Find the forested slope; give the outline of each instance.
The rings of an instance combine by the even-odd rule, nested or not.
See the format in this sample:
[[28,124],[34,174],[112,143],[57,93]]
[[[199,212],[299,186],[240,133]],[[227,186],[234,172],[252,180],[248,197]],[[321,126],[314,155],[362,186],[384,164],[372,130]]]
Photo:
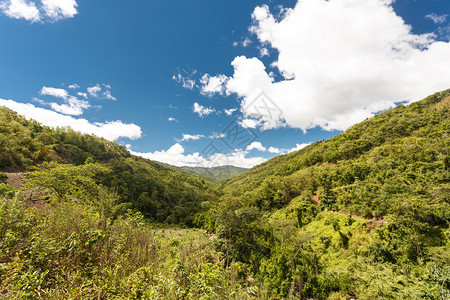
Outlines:
[[91,163],[98,163],[107,167],[110,171],[102,174],[96,178],[97,182],[115,190],[118,195],[123,208],[138,210],[148,217],[160,222],[184,224],[192,227],[196,212],[201,210],[200,203],[215,198],[215,192],[211,189],[204,179],[181,172],[174,168],[168,168],[158,163],[131,155],[124,146],[92,135],[84,135],[67,128],[52,129],[30,120],[25,119],[7,108],[0,107],[0,171],[9,172],[20,172],[25,171],[45,162],[54,162],[60,164],[70,164],[76,166]]
[[330,140],[317,142],[297,152],[277,157],[240,175],[219,183],[224,194],[209,214],[211,218],[204,224],[216,232],[221,242],[222,251],[228,255],[228,259],[242,262],[264,287],[281,297],[346,299],[350,297],[361,299],[444,299],[450,295],[450,247],[449,243],[450,199],[450,89],[407,106],[401,105],[356,125]]
[[[356,125],[330,140],[317,142],[297,152],[277,157],[242,174],[223,181],[212,187],[203,179],[172,167],[131,156],[124,147],[93,136],[79,134],[69,129],[53,130],[23,118],[9,110],[0,107],[0,169],[6,173],[0,173],[0,298],[95,299],[450,299],[450,89],[406,106],[399,106]],[[19,190],[4,182],[12,176],[16,179],[25,178]],[[207,230],[179,229],[186,226],[201,226]],[[177,224],[178,228],[167,230],[167,224]]]

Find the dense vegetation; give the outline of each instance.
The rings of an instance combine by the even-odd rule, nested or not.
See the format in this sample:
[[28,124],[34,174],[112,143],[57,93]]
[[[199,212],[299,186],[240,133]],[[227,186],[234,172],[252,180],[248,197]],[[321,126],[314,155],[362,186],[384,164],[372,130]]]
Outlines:
[[111,172],[105,172],[98,176],[96,181],[114,190],[119,195],[119,200],[125,207],[135,209],[143,213],[147,217],[159,222],[183,224],[193,226],[195,215],[202,210],[200,203],[215,199],[215,194],[204,179],[181,172],[175,168],[165,167],[161,164],[130,155],[124,146],[90,135],[84,135],[67,128],[62,128],[55,130],[41,125],[36,122],[27,120],[8,109],[0,106],[0,170],[7,171],[22,172],[44,162],[55,162],[61,164],[81,165],[85,163],[97,162],[106,166]]
[[[0,171],[26,172],[24,183],[19,191],[5,182],[12,174],[0,174],[0,295],[11,298],[180,299],[450,299],[450,291],[450,93],[450,89],[407,106],[399,106],[358,124],[332,139],[315,143],[297,152],[277,157],[242,174],[221,182],[213,188],[205,180],[174,168],[132,156],[122,146],[91,136],[78,134],[69,129],[52,130],[27,120],[4,108],[0,108]],[[202,227],[207,230],[182,228],[186,226]],[[167,224],[180,224],[169,229]]]
[[277,157],[239,176],[223,181],[220,185],[224,194],[210,212],[211,218],[204,226],[216,231],[224,253],[229,253],[230,259],[245,263],[249,272],[255,275],[260,285],[268,288],[278,297],[329,299],[345,299],[349,297],[361,299],[448,299],[450,295],[450,144],[450,89],[407,106],[401,105],[354,126],[343,133],[329,140],[318,142],[297,152]]

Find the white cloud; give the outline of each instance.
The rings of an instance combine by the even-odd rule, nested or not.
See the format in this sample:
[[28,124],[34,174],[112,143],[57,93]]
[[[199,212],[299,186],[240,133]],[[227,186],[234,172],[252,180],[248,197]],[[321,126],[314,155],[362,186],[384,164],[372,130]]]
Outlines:
[[225,133],[221,133],[217,134],[219,133],[215,133],[209,136],[210,139],[222,138],[225,138],[226,136],[226,134]]
[[178,143],[176,143],[168,149],[159,151],[144,153],[129,151],[134,155],[161,162],[177,166],[188,166],[211,167],[226,165],[230,165],[249,168],[266,161],[266,159],[261,157],[245,157],[249,153],[246,151],[235,151],[229,154],[217,153],[207,158],[205,158],[197,152],[190,154],[184,154],[185,150],[183,146]]
[[[96,84],[95,86],[89,87],[88,86],[87,91],[91,97],[96,98],[102,99],[113,100],[113,101],[118,100],[113,96],[111,94],[111,90],[110,92],[111,87],[109,84],[105,84],[99,85],[101,84]],[[102,86],[103,86],[105,89],[102,88]]]
[[208,108],[199,104],[196,102],[195,101],[193,108],[193,112],[197,113],[200,117],[202,117],[210,114],[217,111],[213,108]]
[[97,85],[90,87],[87,88],[87,91],[91,96],[96,98],[99,97],[99,91],[100,93],[102,89],[98,83]]
[[242,43],[242,46],[245,47],[249,46],[252,42],[250,39],[246,38]]
[[427,18],[431,20],[436,24],[441,24],[445,22],[448,15],[437,15],[436,13],[432,13],[425,16],[425,18]]
[[192,76],[196,74],[196,71],[194,71],[190,74],[183,75],[180,73],[173,75],[172,79],[178,83],[182,85],[182,87],[190,90],[194,89],[195,86],[196,88],[196,84],[194,79],[192,79]]
[[269,50],[266,48],[264,47],[260,49],[260,55],[261,57],[268,56],[270,55]]
[[50,87],[45,87],[45,86],[41,89],[40,94],[43,95],[47,95],[56,97],[64,99],[66,99],[70,96],[69,95],[67,91],[63,89]]
[[21,103],[11,100],[0,99],[0,105],[13,110],[27,118],[35,120],[41,124],[55,128],[69,126],[75,130],[83,133],[96,135],[112,141],[122,137],[133,139],[141,138],[142,133],[141,128],[134,124],[127,124],[120,121],[109,121],[102,123],[98,122],[92,123],[85,119],[63,115],[56,112],[41,108],[35,107],[34,105]]
[[178,120],[176,118],[170,117],[169,116],[168,121],[173,122],[178,122]]
[[224,75],[212,76],[209,75],[209,74],[205,74],[201,77],[200,81],[201,85],[200,89],[200,93],[203,95],[211,96],[215,94],[218,94],[223,95],[228,77]]
[[237,109],[238,108],[233,108],[231,109],[225,109],[224,111],[227,116],[231,116]]
[[35,22],[40,20],[40,15],[39,11],[36,6],[35,3],[24,0],[12,0],[8,1],[4,1],[0,2],[0,10],[7,16],[11,18],[18,19],[22,18],[31,22]]
[[271,153],[278,154],[282,153],[284,151],[276,147],[272,147],[272,146],[268,148],[267,151]]
[[73,89],[78,89],[81,87],[79,85],[75,83],[76,84],[72,84],[68,86],[68,88]]
[[0,10],[8,17],[16,19],[24,19],[33,22],[39,21],[43,22],[47,21],[52,22],[67,18],[73,18],[77,13],[77,7],[78,5],[75,0],[41,0],[39,6],[35,4],[38,1],[16,0],[4,0],[0,2]]
[[250,128],[254,129],[258,127],[260,124],[260,122],[259,121],[254,119],[248,118],[249,119],[244,119],[239,121],[238,123],[244,128]]
[[206,160],[197,153],[186,155],[184,154],[185,148],[178,143],[176,143],[168,149],[159,151],[143,153],[132,151],[130,149],[130,153],[134,155],[143,157],[152,160],[177,166],[197,166],[206,163]]
[[84,110],[90,108],[91,106],[87,101],[78,99],[75,97],[70,95],[66,90],[58,88],[48,87],[44,86],[39,93],[42,95],[51,96],[63,99],[65,103],[64,104],[60,104],[53,102],[48,103],[41,100],[37,102],[43,105],[48,105],[54,110],[61,113],[71,115],[76,115],[78,116],[82,114]]
[[180,142],[184,141],[195,140],[200,140],[198,139],[203,138],[206,136],[198,134],[194,135],[187,134],[183,134],[183,136],[181,140],[179,140]]
[[66,100],[67,104],[58,104],[53,102],[49,104],[52,109],[56,111],[64,114],[73,115],[78,115],[76,116],[83,114],[83,110],[86,109],[90,108],[91,106],[87,101],[81,100],[78,99],[74,97],[70,97],[70,98]]
[[112,96],[110,91],[108,90],[103,93],[103,97],[108,100],[114,100],[112,101],[118,100],[113,96]]
[[[401,17],[397,16],[391,5],[392,1],[378,0],[300,0],[293,9],[285,10],[280,18],[274,17],[265,5],[256,8],[252,16],[254,21],[251,31],[255,34],[262,45],[275,49],[279,54],[277,59],[269,66],[277,70],[285,78],[276,82],[272,74],[258,58],[236,57],[233,61],[234,73],[226,85],[226,93],[235,93],[242,99],[241,106],[245,119],[255,119],[248,127],[261,126],[265,129],[287,126],[304,130],[318,126],[328,130],[342,130],[373,115],[379,105],[388,107],[401,100],[415,101],[437,91],[449,88],[450,68],[450,42],[436,41],[433,34],[418,35],[411,32],[411,26],[407,25]],[[275,120],[257,111],[249,105],[262,90],[282,110],[282,115]]]
[[296,146],[286,151],[289,153],[296,151],[297,151],[304,148],[309,145],[311,144],[309,143],[304,143],[300,144],[296,144]]
[[253,142],[247,146],[246,149],[247,150],[249,151],[255,149],[259,151],[263,151],[262,152],[266,151],[266,147],[265,147],[260,143],[262,142]]
[[41,0],[43,7],[43,11],[52,21],[56,21],[62,19],[68,18],[72,18],[78,13],[76,9],[78,5],[75,0]]
[[78,92],[77,95],[82,97],[86,99],[88,98],[88,94],[83,92]]

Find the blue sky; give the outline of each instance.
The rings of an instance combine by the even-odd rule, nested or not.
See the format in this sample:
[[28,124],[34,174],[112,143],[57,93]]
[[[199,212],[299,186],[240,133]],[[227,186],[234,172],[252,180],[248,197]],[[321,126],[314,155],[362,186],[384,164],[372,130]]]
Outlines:
[[[135,0],[125,4],[119,1],[53,0],[0,0],[0,103],[49,126],[72,126],[77,130],[98,135],[125,145],[135,154],[176,165],[210,166],[228,164],[250,167],[274,156],[301,148],[309,143],[334,136],[354,124],[400,101],[416,101],[431,93],[450,87],[450,2],[445,0],[356,0],[250,1],[218,1],[196,0],[153,1]],[[232,136],[233,130],[239,134],[238,138]]]

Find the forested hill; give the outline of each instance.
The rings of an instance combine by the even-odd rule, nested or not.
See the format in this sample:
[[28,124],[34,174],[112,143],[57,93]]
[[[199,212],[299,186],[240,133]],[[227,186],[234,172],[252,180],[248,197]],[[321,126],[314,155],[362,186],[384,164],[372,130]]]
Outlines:
[[352,127],[334,138],[317,142],[299,151],[274,158],[242,174],[219,183],[223,195],[210,211],[211,220],[204,225],[214,230],[229,261],[239,261],[258,279],[262,286],[281,298],[310,299],[446,299],[450,296],[450,89],[406,106],[400,105]]
[[[245,173],[221,182],[220,186],[229,194],[260,202],[261,207],[271,208],[282,207],[300,192],[298,186],[306,187],[305,182],[295,182],[309,174],[318,180],[308,191],[318,192],[320,196],[333,198],[344,197],[344,191],[338,187],[348,187],[357,184],[361,193],[366,188],[359,185],[370,182],[373,194],[380,191],[376,188],[391,184],[396,186],[418,183],[429,187],[449,178],[434,178],[431,174],[441,177],[445,175],[441,171],[448,167],[450,154],[450,123],[449,119],[450,89],[430,96],[423,100],[406,106],[400,105],[390,110],[385,111],[361,123],[354,125],[343,133],[324,141],[319,141],[293,153],[281,155],[255,167]],[[368,208],[365,204],[358,210],[358,204],[347,199],[345,207],[361,214],[376,215],[375,209],[381,209],[375,203]],[[339,200],[336,205],[343,205]]]
[[[122,146],[90,135],[83,135],[66,128],[54,130],[25,119],[10,110],[0,107],[0,172],[0,200],[0,298],[17,299],[284,299],[450,299],[450,89],[409,105],[396,107],[354,126],[330,140],[317,142],[299,151],[274,158],[244,173],[211,186],[205,179],[190,175],[188,171],[133,156]],[[22,187],[5,184],[12,179],[24,179]],[[207,230],[185,229],[194,225]],[[168,230],[166,224],[179,224]]]
[[134,209],[140,211],[147,217],[159,222],[185,224],[192,227],[195,216],[201,209],[200,204],[205,201],[210,201],[216,197],[205,180],[152,161],[131,155],[124,146],[92,135],[83,135],[69,128],[51,129],[34,121],[25,119],[13,111],[0,106],[0,171],[7,172],[20,172],[31,170],[36,166],[50,162],[58,164],[53,166],[67,166],[65,172],[69,172],[68,165],[79,166],[87,164],[98,164],[107,167],[107,171],[97,175],[96,182],[112,189],[118,194],[121,210]]

